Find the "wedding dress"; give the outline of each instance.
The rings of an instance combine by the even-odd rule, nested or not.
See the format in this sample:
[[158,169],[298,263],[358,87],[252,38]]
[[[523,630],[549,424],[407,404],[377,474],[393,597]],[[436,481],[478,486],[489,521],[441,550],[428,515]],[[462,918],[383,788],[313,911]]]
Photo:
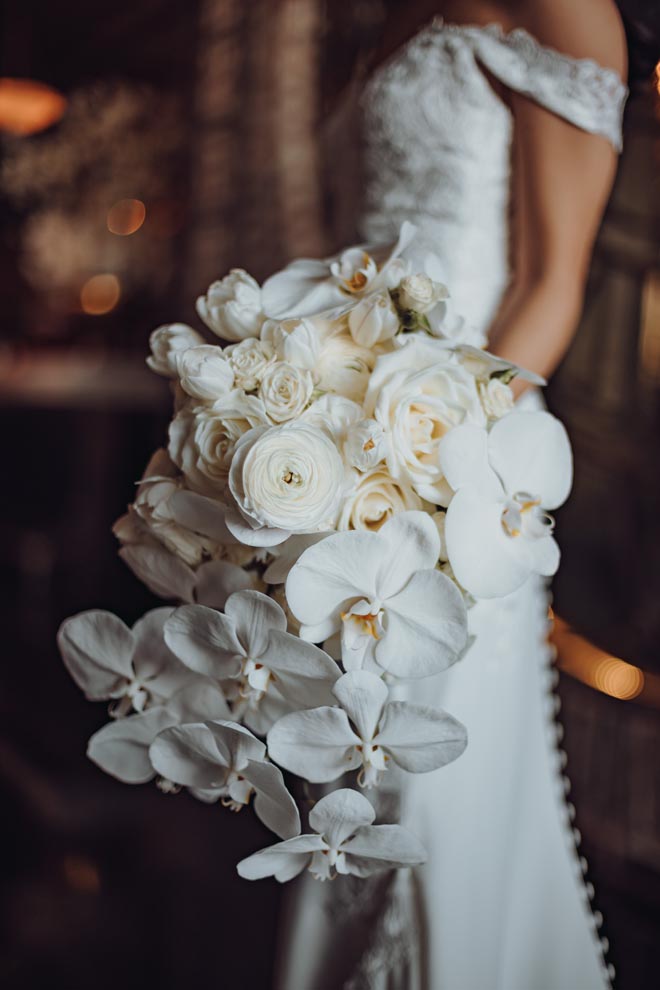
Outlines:
[[[548,596],[544,583],[533,581],[505,600],[478,602],[469,612],[475,642],[463,659],[443,675],[411,684],[408,696],[445,707],[468,726],[468,749],[457,761],[430,774],[408,775],[379,796],[381,820],[400,820],[425,842],[429,861],[416,871],[402,870],[366,881],[342,877],[324,885],[305,875],[291,888],[281,944],[278,987],[283,990],[601,990],[611,982],[578,851],[566,797],[554,715],[547,628]],[[627,91],[618,74],[589,60],[577,60],[543,46],[521,28],[505,34],[499,27],[449,26],[437,17],[379,68],[362,89],[358,103],[366,179],[362,194],[361,234],[369,244],[393,241],[403,219],[419,226],[418,246],[439,255],[457,312],[486,331],[507,286],[512,114],[489,83],[489,75],[582,129],[602,136],[620,150],[622,110]],[[524,403],[541,402],[528,392]]]

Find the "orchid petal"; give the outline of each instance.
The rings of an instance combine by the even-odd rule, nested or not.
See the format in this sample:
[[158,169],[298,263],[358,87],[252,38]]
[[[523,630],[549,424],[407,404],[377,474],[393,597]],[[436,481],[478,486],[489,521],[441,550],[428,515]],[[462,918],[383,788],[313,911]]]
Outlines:
[[345,772],[361,765],[361,759],[354,747],[360,744],[361,740],[351,728],[346,713],[339,708],[321,707],[313,710],[294,712],[284,716],[268,732],[268,750],[271,758],[286,769],[313,783],[323,783],[337,779]]
[[198,493],[187,490],[179,490],[170,495],[167,505],[173,519],[180,525],[185,528],[208,538],[220,544],[225,544],[233,542],[225,522],[223,508],[214,500]]
[[354,670],[339,678],[332,691],[355,727],[361,740],[368,743],[374,738],[382,711],[389,694],[388,689],[382,678],[365,670]]
[[267,647],[270,631],[275,630],[285,631],[287,627],[287,620],[282,608],[271,598],[252,589],[233,594],[227,601],[224,613],[233,624],[236,636],[241,644],[243,654],[255,660],[261,658]]
[[486,430],[470,424],[462,424],[451,429],[442,439],[439,445],[439,459],[441,468],[446,479],[453,490],[457,491],[466,485],[471,484],[479,486],[483,494],[498,496],[502,494],[502,487],[488,460],[488,434]]
[[174,654],[190,669],[204,675],[214,677],[220,680],[238,675],[240,669],[240,657],[244,656],[244,650],[235,633],[232,621],[228,618],[215,610],[202,605],[186,605],[178,608],[167,621],[165,625],[165,641]]
[[467,643],[467,613],[461,593],[450,579],[436,569],[414,573],[405,588],[396,596],[387,601],[386,632],[375,648],[375,658],[378,664],[389,672],[401,677],[422,677],[444,670],[458,660]]
[[284,583],[291,569],[305,550],[326,538],[331,533],[325,532],[306,534],[293,534],[284,542],[278,545],[277,549],[272,551],[275,558],[270,563],[263,575],[264,581],[269,584],[280,584]]
[[386,549],[381,550],[381,559],[378,569],[376,593],[377,597],[382,600],[398,593],[412,573],[419,570],[433,568],[438,560],[440,549],[440,542],[437,529],[431,517],[424,512],[412,510],[395,515],[383,525],[376,535],[382,541],[386,541]]
[[197,569],[194,596],[197,603],[216,609],[221,609],[225,607],[228,597],[236,592],[251,589],[253,585],[253,576],[240,566],[221,560],[212,560],[204,563]]
[[143,544],[126,544],[119,550],[119,556],[142,582],[155,594],[162,598],[192,601],[195,582],[195,572],[185,563],[164,548]]
[[375,818],[375,811],[370,802],[361,794],[351,789],[343,788],[334,791],[317,802],[309,814],[309,824],[315,831],[324,836],[329,845],[336,850],[359,826],[371,824]]
[[179,784],[205,790],[222,787],[226,780],[229,770],[218,751],[214,738],[204,723],[194,723],[189,725],[169,727],[159,734],[150,746],[149,755],[152,765],[162,776]]
[[173,724],[173,716],[163,707],[155,707],[144,712],[110,722],[92,736],[88,742],[87,755],[99,768],[124,783],[135,784],[146,783],[157,774],[149,757],[149,747],[159,733]]
[[239,770],[246,766],[249,760],[262,761],[266,755],[266,746],[259,740],[245,727],[233,721],[213,720],[206,723],[207,727],[214,739],[216,747],[224,760],[232,767]]
[[273,876],[277,878],[290,879],[304,870],[308,863],[312,853],[325,847],[322,838],[317,835],[302,835],[284,841],[258,851],[237,864],[237,871],[242,878],[252,880]]
[[141,681],[148,680],[148,691],[166,701],[190,679],[190,671],[171,651],[167,646],[164,639],[164,627],[167,620],[173,613],[173,607],[162,607],[148,612],[132,626],[136,642],[133,664],[136,675]]
[[559,548],[555,540],[552,536],[548,536],[530,542],[530,552],[531,560],[534,572],[545,577],[551,577],[557,572],[560,561],[560,553]]
[[264,548],[279,545],[289,538],[291,534],[287,531],[263,526],[256,527],[247,522],[237,509],[230,508],[226,512],[226,525],[232,537],[241,544],[258,548]]
[[445,711],[399,701],[386,704],[378,734],[373,741],[385,748],[397,764],[404,770],[417,773],[430,771],[453,761],[459,757],[467,746],[467,731],[464,725]]
[[349,860],[350,872],[358,876],[368,876],[382,869],[397,868],[422,864],[427,858],[426,851],[418,838],[401,826],[388,824],[374,826],[370,825],[358,828],[354,836],[344,843],[344,850]]
[[174,724],[180,724],[218,719],[227,720],[232,717],[223,693],[217,683],[207,678],[193,675],[191,681],[170,698],[166,705],[167,711],[171,713]]
[[513,412],[499,420],[493,427],[489,436],[489,453],[491,465],[500,477],[507,492],[512,495],[518,492],[529,492],[541,498],[541,505],[547,509],[557,508],[567,499],[572,483],[572,457],[570,443],[564,427],[558,419],[544,411]]
[[100,610],[89,610],[65,620],[60,627],[58,634],[58,644],[65,666],[88,700],[92,701],[110,698],[121,688],[122,682],[133,678],[132,658],[135,646],[135,637],[121,619],[109,612]]
[[281,771],[273,763],[249,760],[247,765],[242,771],[243,776],[255,789],[254,809],[257,816],[267,827],[281,838],[286,839],[299,835],[300,831],[300,816],[295,802],[285,785]]

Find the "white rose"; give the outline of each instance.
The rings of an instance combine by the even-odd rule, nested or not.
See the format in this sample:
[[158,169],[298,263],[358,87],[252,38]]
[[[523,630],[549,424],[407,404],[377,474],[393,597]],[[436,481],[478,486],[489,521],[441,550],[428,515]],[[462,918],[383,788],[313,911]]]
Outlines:
[[482,381],[478,382],[478,388],[484,410],[489,418],[497,420],[512,410],[514,405],[514,396],[510,387],[499,378],[493,377],[486,382]]
[[414,488],[421,498],[438,505],[447,505],[452,494],[440,468],[438,449],[442,437],[453,427],[461,423],[470,423],[484,427],[486,420],[474,378],[459,365],[452,363],[452,353],[437,341],[423,336],[411,336],[407,344],[379,358],[372,374],[364,404],[366,412],[380,423],[386,434],[388,443],[387,464],[392,477],[404,480]]
[[398,303],[401,309],[414,311],[421,314],[427,313],[439,302],[447,299],[449,294],[446,286],[433,280],[427,274],[420,273],[407,276],[401,280],[399,287]]
[[382,425],[373,419],[364,419],[352,426],[344,445],[344,454],[349,464],[362,471],[366,471],[376,466],[386,455],[387,448],[385,435]]
[[261,400],[254,396],[249,396],[238,389],[215,401],[212,406],[183,407],[169,425],[169,455],[183,473],[190,487],[199,493],[221,496],[225,488],[235,444],[252,427],[268,424],[268,420]]
[[150,369],[158,374],[171,378],[178,378],[177,357],[187,349],[204,344],[203,337],[192,328],[184,324],[176,323],[160,326],[151,333],[149,342],[152,354],[145,360]]
[[271,345],[256,338],[248,338],[238,343],[230,345],[223,350],[234,372],[236,386],[249,392],[257,388],[265,371],[274,359],[274,353]]
[[308,370],[313,370],[318,359],[321,348],[321,333],[319,327],[313,319],[292,319],[280,321],[267,320],[262,327],[261,339],[272,346],[279,359]]
[[376,531],[394,515],[409,510],[421,510],[425,505],[415,492],[407,484],[398,482],[391,477],[385,468],[377,468],[360,477],[356,488],[345,500],[341,509],[337,525],[338,530],[361,529]]
[[391,339],[400,329],[399,319],[389,295],[384,293],[376,293],[361,300],[349,313],[348,320],[351,334],[356,343],[368,348],[374,347],[377,343]]
[[262,379],[259,394],[267,414],[275,423],[281,423],[298,417],[309,403],[315,385],[310,372],[285,362],[278,362],[267,369]]
[[207,326],[221,339],[229,341],[239,341],[249,337],[258,337],[265,318],[262,307],[261,289],[255,279],[242,269],[232,269],[229,275],[219,281],[213,282],[205,295],[198,298],[196,304],[197,313]]
[[324,391],[333,392],[360,403],[364,396],[368,385],[370,372],[374,365],[375,357],[372,351],[356,343],[349,334],[338,334],[329,338],[324,344],[316,366],[316,377],[319,388]]
[[218,345],[201,345],[178,353],[176,361],[181,386],[188,395],[203,401],[213,401],[232,390],[234,382],[234,372]]
[[304,421],[299,420],[266,429],[255,430],[248,434],[238,443],[230,471],[229,486],[241,517],[238,523],[227,514],[227,525],[238,539],[260,545],[260,531],[268,530],[273,536],[272,542],[282,542],[289,533],[309,533],[333,529],[345,484],[345,468],[337,448],[327,433]]

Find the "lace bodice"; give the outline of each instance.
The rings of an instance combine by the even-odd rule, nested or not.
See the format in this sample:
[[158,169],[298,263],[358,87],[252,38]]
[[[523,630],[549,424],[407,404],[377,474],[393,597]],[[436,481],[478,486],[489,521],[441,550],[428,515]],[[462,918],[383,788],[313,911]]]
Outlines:
[[508,279],[508,231],[512,113],[490,84],[485,69],[507,87],[524,94],[581,129],[606,137],[618,151],[621,147],[621,121],[627,90],[617,73],[586,59],[577,60],[541,45],[523,28],[505,34],[497,24],[485,27],[449,25],[436,17],[371,76],[358,99],[366,180],[359,229],[366,241],[379,243],[392,239],[403,219],[410,219],[420,227],[419,248],[433,251],[441,260],[443,277],[451,289],[457,311],[484,330],[493,317]]

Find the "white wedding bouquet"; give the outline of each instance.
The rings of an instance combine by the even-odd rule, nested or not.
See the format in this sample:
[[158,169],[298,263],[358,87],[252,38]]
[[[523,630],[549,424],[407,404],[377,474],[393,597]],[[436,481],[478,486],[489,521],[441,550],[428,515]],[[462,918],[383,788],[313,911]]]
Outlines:
[[[109,700],[111,720],[89,742],[88,755],[99,767],[128,784],[156,780],[166,793],[185,787],[198,799],[240,810],[248,804],[281,841],[238,863],[241,877],[290,879],[306,868],[321,879],[345,872],[364,877],[377,870],[421,863],[425,853],[416,837],[399,825],[373,823],[377,815],[367,795],[392,770],[425,774],[458,758],[467,744],[466,728],[441,708],[406,701],[405,681],[437,675],[459,660],[468,647],[468,611],[477,599],[506,597],[534,575],[552,576],[560,561],[549,511],[563,503],[571,486],[571,451],[564,428],[549,412],[516,410],[509,382],[518,374],[540,385],[542,381],[481,349],[482,339],[454,313],[432,257],[414,259],[415,228],[406,222],[395,245],[384,248],[355,247],[327,260],[298,260],[260,285],[243,270],[234,270],[197,301],[198,314],[224,346],[179,323],[153,332],[148,366],[172,380],[175,407],[167,448],[154,453],[128,512],[115,526],[122,558],[156,595],[179,604],[152,609],[131,628],[107,611],[88,611],[64,621],[58,641],[67,668],[90,700]],[[299,810],[281,770],[327,787],[308,815],[310,832],[302,835]]]

